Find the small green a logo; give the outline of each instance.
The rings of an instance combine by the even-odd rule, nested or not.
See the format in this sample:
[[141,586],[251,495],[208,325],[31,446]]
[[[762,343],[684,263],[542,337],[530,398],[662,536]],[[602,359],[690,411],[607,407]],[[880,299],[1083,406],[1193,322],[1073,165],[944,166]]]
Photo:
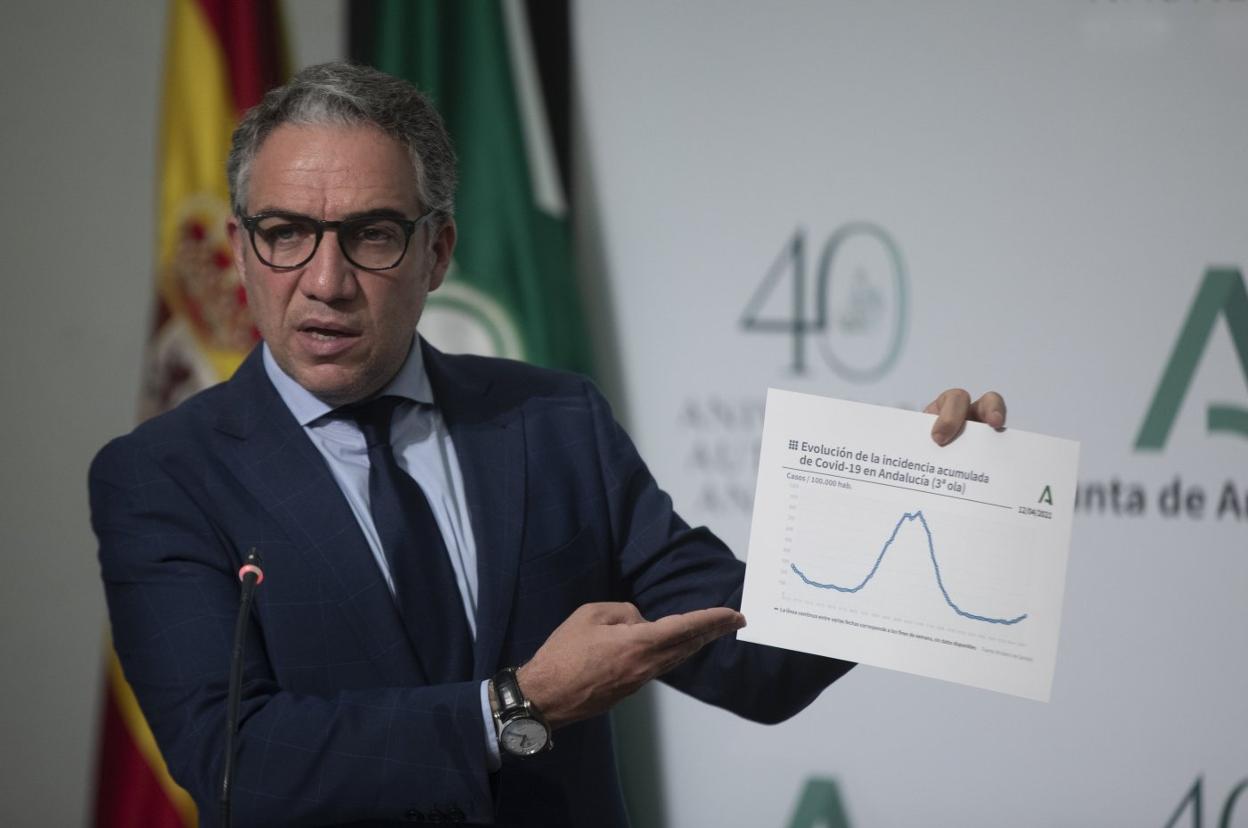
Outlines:
[[842,803],[837,783],[829,779],[812,778],[807,781],[793,816],[788,823],[788,828],[850,828],[850,823]]
[[[1230,268],[1209,268],[1206,273],[1154,395],[1135,442],[1136,450],[1159,450],[1164,447],[1175,419],[1220,313],[1225,319],[1248,387],[1248,296],[1241,271]],[[1248,438],[1248,410],[1228,405],[1212,404],[1207,408],[1207,428],[1209,432],[1229,432]]]
[[1043,490],[1039,498],[1038,502],[1050,505],[1054,504],[1053,503],[1051,489],[1051,485],[1046,485]]

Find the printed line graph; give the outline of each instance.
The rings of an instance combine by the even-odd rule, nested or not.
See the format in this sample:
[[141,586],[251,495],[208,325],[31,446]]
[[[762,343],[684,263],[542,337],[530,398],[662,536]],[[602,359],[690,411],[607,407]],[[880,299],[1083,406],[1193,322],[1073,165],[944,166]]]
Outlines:
[[[1043,701],[1049,700],[1058,642],[1079,448],[1077,443],[1014,430],[1001,434],[982,427],[968,428],[953,447],[934,448],[929,437],[930,416],[770,388],[764,425],[741,608],[750,622],[737,639],[935,678]],[[1039,498],[1046,504],[1043,511],[1027,507]]]
[[985,623],[1006,626],[1016,625],[1028,617],[1027,613],[1012,617],[993,617],[976,614],[963,609],[952,599],[944,583],[936,553],[932,533],[922,510],[904,513],[897,522],[870,570],[857,586],[843,586],[832,583],[822,583],[808,577],[796,564],[790,563],[790,568],[808,586],[819,589],[832,590],[843,593],[856,593],[863,589],[874,577],[888,551],[893,544],[903,525],[917,520],[924,530],[928,551],[933,566],[936,582],[947,605],[959,615],[968,619]]

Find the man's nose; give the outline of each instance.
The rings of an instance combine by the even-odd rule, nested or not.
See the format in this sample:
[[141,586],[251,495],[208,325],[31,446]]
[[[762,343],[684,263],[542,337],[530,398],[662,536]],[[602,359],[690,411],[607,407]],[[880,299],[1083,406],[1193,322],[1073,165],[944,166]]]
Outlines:
[[300,290],[309,298],[328,303],[346,301],[354,297],[359,288],[354,267],[346,258],[340,246],[336,231],[331,230],[325,233],[314,255],[305,267],[299,283]]

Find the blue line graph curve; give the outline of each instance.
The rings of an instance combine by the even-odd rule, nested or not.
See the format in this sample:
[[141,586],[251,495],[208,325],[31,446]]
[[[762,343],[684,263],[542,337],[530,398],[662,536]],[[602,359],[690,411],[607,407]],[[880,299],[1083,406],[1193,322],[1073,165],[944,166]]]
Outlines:
[[936,581],[946,603],[959,615],[968,619],[987,623],[1007,626],[1017,624],[1028,617],[1027,613],[1011,618],[996,618],[979,615],[965,611],[953,601],[944,585],[936,555],[931,531],[921,510],[904,513],[897,523],[888,539],[883,546],[872,568],[859,584],[852,587],[842,586],[831,583],[822,583],[812,580],[794,564],[790,563],[790,567],[805,584],[818,589],[833,590],[844,593],[856,593],[865,587],[875,575],[885,555],[893,543],[902,526],[917,519],[925,532],[929,553],[934,569]]

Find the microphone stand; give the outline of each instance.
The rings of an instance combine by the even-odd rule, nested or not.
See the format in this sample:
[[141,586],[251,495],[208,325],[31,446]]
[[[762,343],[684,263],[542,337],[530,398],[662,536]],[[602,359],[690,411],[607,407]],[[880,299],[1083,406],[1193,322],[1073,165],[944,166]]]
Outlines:
[[239,609],[236,621],[228,685],[223,777],[219,799],[221,814],[221,824],[223,828],[230,828],[232,780],[235,769],[236,739],[240,712],[241,688],[247,622],[252,602],[257,588],[264,578],[259,552],[253,546],[238,573],[241,584]]

